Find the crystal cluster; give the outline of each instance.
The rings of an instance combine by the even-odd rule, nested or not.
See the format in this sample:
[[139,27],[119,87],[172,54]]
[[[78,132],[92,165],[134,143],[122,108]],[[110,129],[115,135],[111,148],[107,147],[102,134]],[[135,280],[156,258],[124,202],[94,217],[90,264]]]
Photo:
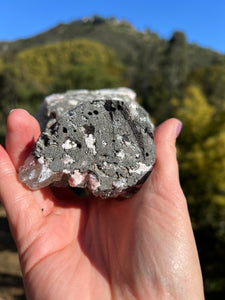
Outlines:
[[109,89],[92,91],[84,90],[69,91],[63,94],[56,94],[46,97],[37,115],[40,124],[43,131],[38,139],[34,153],[27,159],[19,171],[19,179],[31,189],[37,189],[52,184],[59,186],[67,186],[86,188],[94,195],[102,198],[115,197],[135,191],[146,179],[152,170],[155,160],[155,153],[153,133],[154,127],[150,120],[148,113],[135,101],[135,94],[132,90],[125,88]]

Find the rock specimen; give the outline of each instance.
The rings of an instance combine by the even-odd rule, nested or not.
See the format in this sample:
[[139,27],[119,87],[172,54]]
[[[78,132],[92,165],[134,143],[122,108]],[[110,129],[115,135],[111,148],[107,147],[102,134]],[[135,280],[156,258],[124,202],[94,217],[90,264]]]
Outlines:
[[41,188],[53,183],[58,186],[66,186],[88,188],[94,195],[104,198],[117,196],[135,191],[145,180],[150,173],[154,164],[155,158],[153,135],[153,126],[146,111],[135,101],[135,93],[127,88],[92,91],[80,90],[50,96],[46,98],[38,114],[38,119],[44,129],[37,142],[35,151],[20,169],[19,174],[20,181],[24,182],[31,189]]

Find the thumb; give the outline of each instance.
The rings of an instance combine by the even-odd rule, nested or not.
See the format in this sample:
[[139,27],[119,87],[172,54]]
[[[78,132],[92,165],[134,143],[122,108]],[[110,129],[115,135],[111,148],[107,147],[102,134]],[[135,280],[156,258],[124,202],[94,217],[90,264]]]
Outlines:
[[182,124],[179,120],[175,119],[169,119],[156,128],[155,133],[156,162],[150,177],[152,180],[151,184],[156,191],[161,193],[163,189],[165,193],[166,192],[176,191],[180,189],[179,178],[178,164],[176,154],[176,140],[182,128]]

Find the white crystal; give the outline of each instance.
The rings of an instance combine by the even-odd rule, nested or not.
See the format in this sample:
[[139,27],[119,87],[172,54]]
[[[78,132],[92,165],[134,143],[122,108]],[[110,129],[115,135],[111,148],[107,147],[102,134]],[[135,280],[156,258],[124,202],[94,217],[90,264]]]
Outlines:
[[92,149],[94,156],[97,152],[96,153],[95,143],[95,139],[92,134],[89,134],[89,135],[85,137],[85,141],[88,148],[91,149]]
[[70,149],[78,147],[77,146],[77,144],[75,142],[68,139],[69,140],[67,140],[62,144],[62,148],[67,150]]

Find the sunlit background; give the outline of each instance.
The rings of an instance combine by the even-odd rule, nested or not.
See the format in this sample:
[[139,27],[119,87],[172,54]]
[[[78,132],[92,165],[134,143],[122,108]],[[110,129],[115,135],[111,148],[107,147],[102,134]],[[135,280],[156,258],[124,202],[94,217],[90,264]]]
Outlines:
[[[9,0],[0,2],[0,141],[4,145],[7,114],[12,108],[21,107],[34,114],[46,95],[71,89],[93,89],[124,86],[130,87],[136,91],[138,100],[149,113],[156,125],[171,117],[178,117],[183,123],[183,130],[177,142],[181,181],[188,203],[200,257],[205,287],[206,299],[225,299],[225,140],[225,0],[205,1],[181,1],[175,0],[143,1],[102,1],[47,1]],[[0,299],[24,299],[21,276],[15,245],[12,240],[3,208],[0,206]]]

